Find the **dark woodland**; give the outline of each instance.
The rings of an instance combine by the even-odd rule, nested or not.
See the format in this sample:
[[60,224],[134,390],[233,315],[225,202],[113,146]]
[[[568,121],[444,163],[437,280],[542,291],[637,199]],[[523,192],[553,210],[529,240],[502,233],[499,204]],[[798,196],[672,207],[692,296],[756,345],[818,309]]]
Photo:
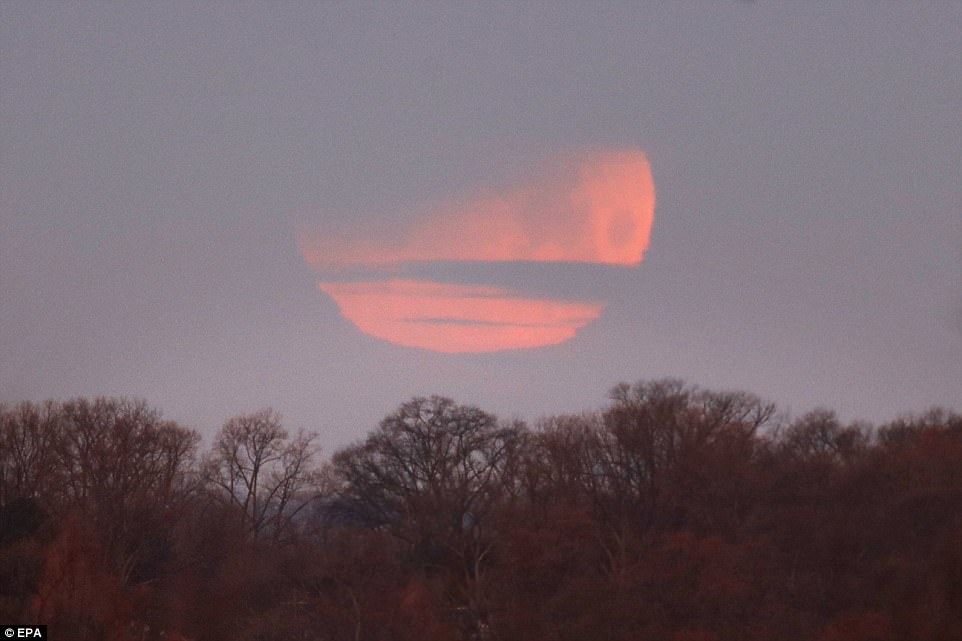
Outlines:
[[286,430],[279,415],[269,409],[230,418],[205,447],[197,433],[164,418],[144,401],[104,398],[0,406],[0,623],[48,624],[50,639],[125,641],[706,641],[962,639],[962,416],[939,408],[879,425],[844,423],[829,409],[791,418],[749,393],[708,391],[672,379],[614,387],[603,410],[545,418],[533,425],[502,421],[483,410],[439,397],[410,399],[353,445],[332,453],[320,452],[315,433]]

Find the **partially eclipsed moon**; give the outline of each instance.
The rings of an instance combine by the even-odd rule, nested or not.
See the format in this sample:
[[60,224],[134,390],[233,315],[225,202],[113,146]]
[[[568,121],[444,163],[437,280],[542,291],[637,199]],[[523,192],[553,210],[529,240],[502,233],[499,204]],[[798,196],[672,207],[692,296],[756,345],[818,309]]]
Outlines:
[[518,298],[511,291],[493,287],[458,285],[418,281],[390,280],[385,282],[320,283],[318,287],[334,299],[343,315],[365,333],[399,345],[450,353],[463,352],[489,352],[557,344],[572,338],[578,330],[597,318],[604,305],[544,299]]
[[[308,233],[298,237],[304,259],[315,268],[364,267],[394,273],[406,264],[439,261],[484,262],[568,262],[632,266],[640,264],[648,247],[655,206],[655,191],[648,160],[640,150],[621,150],[587,154],[559,164],[514,187],[450,201],[424,210],[416,222],[386,238],[358,231],[350,238]],[[561,344],[600,315],[602,304],[523,297],[505,289],[408,280],[367,281],[361,282],[320,282],[320,289],[335,299],[342,314],[365,333],[399,345],[443,352],[488,352]]]

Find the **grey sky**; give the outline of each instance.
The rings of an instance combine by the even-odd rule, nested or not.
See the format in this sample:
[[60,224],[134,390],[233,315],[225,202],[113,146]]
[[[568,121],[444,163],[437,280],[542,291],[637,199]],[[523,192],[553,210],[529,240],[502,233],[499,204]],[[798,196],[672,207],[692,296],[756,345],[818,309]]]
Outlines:
[[[442,393],[509,417],[598,407],[612,383],[672,375],[709,387],[749,389],[797,413],[825,404],[848,418],[879,420],[937,403],[961,409],[962,376],[962,3],[740,3],[315,3],[3,3],[0,14],[0,402],[99,394],[143,396],[173,418],[209,433],[230,415],[269,405],[285,415],[288,426],[320,430],[329,449],[358,437],[413,394]],[[320,277],[303,262],[295,242],[298,228],[390,219],[428,202],[511,181],[547,157],[597,147],[642,148],[650,159],[658,197],[650,250],[638,269],[541,266],[499,270],[501,283],[551,288],[557,283],[605,293],[608,306],[603,317],[562,346],[487,355],[446,355],[397,347],[360,334],[315,286]],[[460,267],[447,277],[476,278]]]

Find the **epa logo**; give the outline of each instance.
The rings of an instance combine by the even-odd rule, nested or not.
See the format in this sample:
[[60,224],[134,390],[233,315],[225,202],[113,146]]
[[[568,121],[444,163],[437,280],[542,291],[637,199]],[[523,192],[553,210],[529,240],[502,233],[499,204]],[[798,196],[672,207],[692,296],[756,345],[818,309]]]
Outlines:
[[47,638],[46,631],[46,626],[39,626],[20,625],[16,626],[4,626],[3,634],[4,638],[18,638],[40,640]]

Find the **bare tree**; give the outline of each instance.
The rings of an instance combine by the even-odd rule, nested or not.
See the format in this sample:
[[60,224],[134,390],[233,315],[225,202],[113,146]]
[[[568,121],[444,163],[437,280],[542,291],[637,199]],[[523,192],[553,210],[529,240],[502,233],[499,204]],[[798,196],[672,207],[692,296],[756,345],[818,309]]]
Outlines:
[[165,538],[189,494],[194,451],[199,438],[197,434],[163,418],[160,412],[142,401],[118,398],[95,398],[37,404],[23,403],[13,408],[0,408],[0,505],[17,496],[39,503],[54,519],[62,520],[71,515],[80,517],[99,533],[103,547],[122,582],[148,580],[159,568],[170,544]]
[[846,462],[852,460],[869,445],[872,435],[872,428],[866,424],[859,423],[843,426],[834,411],[820,408],[808,413],[789,425],[781,436],[781,445],[793,456],[800,459],[821,459],[826,462]]
[[38,499],[46,496],[50,487],[55,485],[53,456],[60,433],[57,425],[60,418],[60,408],[51,401],[42,404],[20,403],[12,407],[0,405],[0,507],[17,498],[27,498]]
[[333,462],[335,474],[340,479],[342,505],[370,525],[388,527],[392,533],[409,543],[417,560],[425,567],[454,569],[460,597],[455,600],[455,612],[468,613],[471,627],[484,626],[486,582],[484,578],[496,537],[492,522],[499,501],[511,490],[511,475],[518,458],[515,454],[524,430],[521,424],[502,426],[495,417],[475,407],[458,405],[451,399],[435,396],[428,398],[414,398],[385,419],[364,442],[336,453]]
[[318,471],[311,465],[318,449],[314,444],[317,434],[301,430],[292,439],[282,425],[280,415],[270,409],[263,409],[253,413],[236,416],[228,420],[217,435],[203,466],[203,473],[206,480],[217,489],[224,500],[238,508],[244,525],[254,536],[261,536],[268,533],[276,539],[288,534],[295,517],[315,497],[319,480]]
[[[674,379],[617,385],[611,392],[612,404],[603,412],[572,417],[558,417],[545,423],[537,441],[551,472],[570,486],[574,480],[594,510],[602,530],[601,541],[612,575],[620,576],[630,564],[629,542],[643,540],[657,528],[676,527],[705,501],[695,501],[714,487],[721,487],[718,478],[709,478],[720,470],[737,468],[750,457],[756,431],[774,416],[774,406],[760,401],[756,396],[740,392],[716,392],[701,390]],[[727,468],[719,463],[723,459],[735,463]]]

